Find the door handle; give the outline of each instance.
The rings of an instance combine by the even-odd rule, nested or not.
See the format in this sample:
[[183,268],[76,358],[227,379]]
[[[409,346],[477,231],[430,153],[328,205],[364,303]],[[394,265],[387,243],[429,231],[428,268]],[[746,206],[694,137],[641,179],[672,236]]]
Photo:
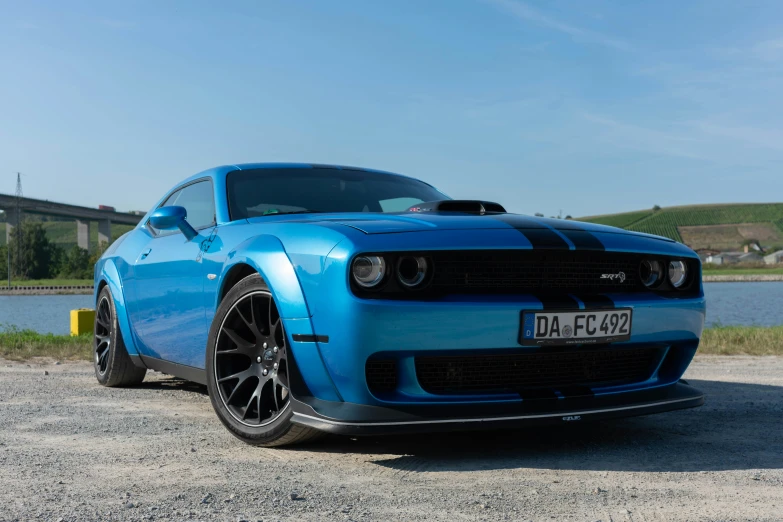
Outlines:
[[146,259],[149,254],[150,254],[152,250],[153,249],[149,248],[141,254],[140,259],[141,260],[142,260]]

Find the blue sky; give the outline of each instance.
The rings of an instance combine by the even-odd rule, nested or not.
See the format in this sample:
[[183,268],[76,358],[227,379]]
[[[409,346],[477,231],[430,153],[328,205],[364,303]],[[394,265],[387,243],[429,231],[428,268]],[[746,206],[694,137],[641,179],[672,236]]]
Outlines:
[[0,1],[0,193],[14,193],[16,171],[22,171],[25,195],[80,204],[144,210],[180,179],[214,165],[256,161],[305,161],[359,165],[401,172],[427,180],[453,197],[496,200],[515,212],[584,215],[680,204],[745,201],[783,201],[783,2],[681,1],[354,0],[317,1],[16,1]]

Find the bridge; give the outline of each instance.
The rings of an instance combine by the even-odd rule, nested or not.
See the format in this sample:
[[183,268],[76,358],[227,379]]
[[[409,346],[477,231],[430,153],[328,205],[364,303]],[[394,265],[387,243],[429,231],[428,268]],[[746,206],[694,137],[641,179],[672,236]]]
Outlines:
[[19,211],[17,211],[17,197],[12,195],[0,194],[0,209],[6,212],[6,241],[8,242],[12,236],[15,227],[20,223],[23,214],[32,214],[71,218],[75,220],[77,232],[77,245],[83,249],[90,250],[90,232],[91,222],[98,221],[98,242],[112,242],[111,227],[112,223],[116,223],[136,226],[143,216],[135,214],[104,210],[24,197],[19,200]]

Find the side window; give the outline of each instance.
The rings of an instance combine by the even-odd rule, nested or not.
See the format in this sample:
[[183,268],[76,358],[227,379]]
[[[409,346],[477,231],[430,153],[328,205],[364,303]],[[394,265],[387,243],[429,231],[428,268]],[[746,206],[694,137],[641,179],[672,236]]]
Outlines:
[[[173,206],[181,206],[185,208],[187,212],[187,221],[194,229],[199,229],[211,226],[215,224],[215,209],[213,189],[211,181],[205,180],[187,186],[171,194],[160,207]],[[155,231],[162,234],[167,234],[169,231]]]

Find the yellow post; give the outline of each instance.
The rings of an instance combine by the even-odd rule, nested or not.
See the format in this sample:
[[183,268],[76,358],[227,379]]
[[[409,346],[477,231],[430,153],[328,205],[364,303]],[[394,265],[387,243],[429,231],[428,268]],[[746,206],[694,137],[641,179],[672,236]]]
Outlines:
[[79,309],[70,311],[70,336],[78,336],[84,334],[93,332],[95,316],[95,311],[91,309]]

